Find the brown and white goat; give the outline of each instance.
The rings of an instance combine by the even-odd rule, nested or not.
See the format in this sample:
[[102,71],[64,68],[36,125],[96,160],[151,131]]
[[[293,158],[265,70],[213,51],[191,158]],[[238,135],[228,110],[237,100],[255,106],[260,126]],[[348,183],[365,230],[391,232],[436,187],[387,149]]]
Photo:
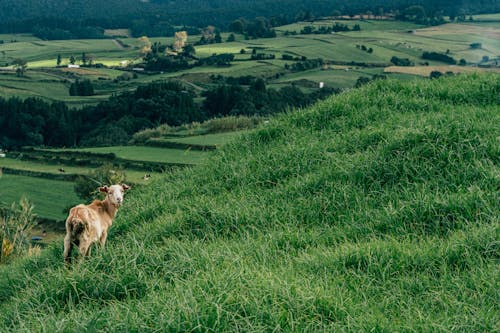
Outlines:
[[64,241],[64,258],[67,263],[71,262],[71,252],[74,245],[78,247],[81,256],[86,256],[90,254],[90,246],[99,240],[101,247],[104,247],[109,229],[117,212],[123,201],[123,193],[130,188],[127,184],[120,185],[104,186],[99,188],[99,191],[107,194],[105,200],[94,200],[91,204],[87,205],[82,204],[72,207],[66,220],[66,235]]

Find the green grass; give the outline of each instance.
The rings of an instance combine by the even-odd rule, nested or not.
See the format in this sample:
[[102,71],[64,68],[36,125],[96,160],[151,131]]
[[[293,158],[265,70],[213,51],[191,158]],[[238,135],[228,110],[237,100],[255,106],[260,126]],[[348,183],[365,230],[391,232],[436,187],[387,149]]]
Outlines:
[[[11,158],[0,158],[0,168],[5,167],[18,170],[27,171],[31,171],[62,175],[65,174],[70,174],[85,175],[91,172],[94,168],[85,167],[81,167],[62,164],[53,164],[31,161],[27,161]],[[135,183],[142,183],[144,182],[142,178],[146,172],[143,171],[127,170],[125,172],[127,181]],[[159,174],[152,172],[147,172],[155,177]],[[60,173],[59,168],[65,169],[65,173]]]
[[14,175],[4,174],[0,178],[0,203],[5,206],[6,205],[10,206],[11,202],[18,202],[22,194],[25,195],[35,206],[34,212],[41,217],[59,220],[64,220],[66,212],[64,212],[65,209],[81,201],[76,195],[73,188],[74,184],[70,182],[31,177]]
[[62,244],[54,244],[39,256],[23,259],[0,268],[0,331],[136,331],[297,332],[492,332],[498,330],[498,263],[500,256],[498,201],[499,150],[498,146],[500,79],[499,75],[465,75],[437,80],[378,81],[363,88],[333,97],[308,109],[281,116],[220,149],[204,165],[167,175],[145,187],[132,189],[111,230],[106,249],[94,251],[91,257],[69,269],[62,262]]
[[[280,60],[283,54],[311,58],[323,58],[326,62],[344,64],[352,61],[380,66],[390,65],[391,56],[409,59],[418,65],[425,62],[421,58],[423,51],[447,52],[456,59],[464,59],[470,63],[480,63],[484,55],[494,59],[500,54],[500,45],[497,41],[499,32],[498,24],[494,25],[497,14],[478,16],[478,20],[471,22],[453,23],[427,28],[407,22],[370,20],[352,21],[339,21],[350,26],[360,23],[361,31],[321,35],[305,35],[285,36],[279,32],[277,38],[246,40],[238,34],[236,42],[196,46],[196,56],[203,58],[213,54],[233,53],[236,60],[230,67],[197,67],[178,72],[153,75],[141,75],[129,81],[112,82],[124,72],[114,69],[91,69],[71,70],[75,75],[93,80],[96,96],[86,97],[69,96],[69,82],[75,78],[67,75],[65,68],[55,68],[57,55],[61,54],[64,67],[70,56],[80,57],[83,52],[94,57],[94,62],[117,67],[123,60],[137,63],[140,59],[137,38],[120,38],[130,47],[122,48],[111,39],[93,40],[41,41],[30,35],[18,35],[19,42],[0,44],[0,65],[5,65],[20,57],[28,61],[28,70],[25,78],[17,78],[14,72],[0,71],[0,96],[41,97],[48,100],[61,100],[72,106],[94,105],[107,99],[111,94],[135,88],[139,85],[157,80],[178,79],[195,85],[197,91],[212,87],[211,75],[237,76],[250,75],[266,78],[270,85],[282,86],[286,82],[303,79],[324,82],[335,88],[352,88],[360,74],[353,72],[346,73],[336,72],[322,73],[318,70],[299,73],[287,72],[284,67],[292,62]],[[261,52],[275,55],[276,59],[267,61],[249,61],[252,48],[256,48]],[[299,30],[310,23],[300,22],[295,24],[276,28],[278,32]],[[151,38],[151,42],[172,43],[174,37]],[[373,53],[368,53],[356,47],[360,45],[373,49]],[[471,43],[482,43],[482,49],[470,49]],[[334,21],[318,21],[314,25],[331,25]],[[189,36],[190,43],[199,40],[200,36]],[[4,35],[5,41],[16,36]],[[440,65],[441,63],[430,61],[430,65]],[[241,49],[247,50],[247,54],[240,54]],[[273,79],[279,74],[279,79]]]
[[209,134],[193,136],[184,137],[176,138],[164,138],[165,141],[173,142],[186,144],[214,146],[220,146],[225,144],[233,140],[238,137],[247,132],[248,131],[238,131],[234,132],[221,133],[213,134]]
[[359,25],[362,31],[382,31],[403,30],[407,30],[416,29],[423,26],[409,22],[405,22],[386,20],[318,20],[320,21],[315,21],[311,24],[310,22],[301,22],[295,23],[288,25],[277,27],[276,30],[280,32],[284,32],[287,31],[292,32],[294,31],[298,33],[306,26],[313,26],[318,28],[322,26],[329,27],[333,26],[337,21],[337,23],[346,25],[351,29],[355,24]]
[[114,146],[110,147],[83,148],[75,149],[51,149],[48,151],[78,151],[98,153],[114,153],[119,158],[137,161],[162,162],[163,163],[174,163],[197,164],[202,162],[208,156],[205,152],[197,151],[162,148],[138,146]]

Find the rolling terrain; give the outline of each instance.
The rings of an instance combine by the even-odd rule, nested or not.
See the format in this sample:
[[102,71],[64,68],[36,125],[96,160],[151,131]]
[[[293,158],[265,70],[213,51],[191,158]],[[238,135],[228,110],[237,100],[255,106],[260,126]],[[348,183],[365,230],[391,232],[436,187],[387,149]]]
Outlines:
[[[205,58],[215,54],[231,53],[236,57],[230,67],[202,66],[171,73],[157,73],[150,75],[125,71],[124,64],[137,64],[141,59],[139,42],[136,38],[118,37],[114,39],[94,40],[88,39],[64,41],[43,41],[28,35],[0,35],[5,44],[0,44],[0,64],[8,64],[18,57],[28,61],[28,69],[24,77],[17,77],[11,66],[0,68],[0,96],[40,97],[49,100],[63,101],[72,106],[93,105],[105,100],[114,93],[135,88],[139,85],[157,80],[174,79],[189,83],[200,93],[219,84],[210,77],[216,76],[235,77],[251,75],[263,78],[270,87],[279,88],[283,86],[293,84],[305,90],[317,89],[321,81],[328,87],[347,89],[354,86],[358,78],[384,74],[393,77],[408,79],[427,72],[424,68],[415,74],[414,67],[403,68],[396,71],[386,70],[393,64],[389,61],[393,56],[411,61],[416,67],[441,66],[442,71],[498,71],[498,56],[500,49],[497,41],[500,37],[499,15],[479,16],[472,22],[452,23],[428,28],[409,22],[374,20],[317,20],[313,22],[301,22],[276,28],[277,38],[246,39],[238,33],[234,42],[226,42],[229,33],[222,34],[223,43],[195,46],[197,58]],[[338,32],[334,34],[299,34],[306,27],[311,26],[316,28],[332,26],[335,22],[346,25],[351,28],[356,24],[360,25],[361,31]],[[90,79],[94,86],[95,96],[69,96],[69,85],[77,79]],[[446,53],[458,61],[462,58],[469,66],[450,66],[437,61],[425,61],[420,57],[424,51]],[[298,71],[285,69],[298,61],[284,60],[283,56],[313,59],[321,58],[325,64],[319,67]],[[104,64],[102,68],[66,68],[69,57],[73,56],[78,59],[84,53],[92,57],[94,63]],[[173,41],[173,35],[149,39],[154,42],[170,45]],[[251,60],[252,51],[274,57],[274,59]],[[200,35],[189,35],[189,42],[194,43],[200,39]],[[56,67],[56,60],[59,54],[62,58],[60,67]],[[480,43],[480,48],[470,48],[473,43]],[[488,65],[493,68],[477,68],[483,65]]]
[[153,183],[131,190],[111,230],[106,249],[94,251],[91,257],[70,268],[63,267],[61,242],[52,245],[41,253],[0,268],[0,331],[214,331],[291,332],[376,331],[492,332],[498,329],[499,194],[498,190],[500,78],[493,74],[461,75],[453,77],[413,81],[382,80],[320,102],[310,108],[280,116],[216,151],[203,165],[159,176]]

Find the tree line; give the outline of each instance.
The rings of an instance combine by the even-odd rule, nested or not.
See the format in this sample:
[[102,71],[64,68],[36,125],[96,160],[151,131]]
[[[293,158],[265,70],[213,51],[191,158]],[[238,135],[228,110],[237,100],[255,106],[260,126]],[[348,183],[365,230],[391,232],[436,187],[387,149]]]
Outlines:
[[204,93],[205,101],[200,104],[195,103],[195,94],[176,81],[157,82],[138,87],[135,91],[122,92],[95,106],[90,106],[79,109],[71,109],[63,102],[50,102],[37,98],[22,99],[15,97],[7,99],[0,97],[0,147],[9,148],[24,146],[88,146],[125,144],[131,139],[132,135],[140,130],[164,124],[175,126],[196,121],[200,122],[215,117],[229,115],[268,115],[283,111],[290,107],[300,107],[305,106],[336,91],[324,89],[308,94],[304,93],[297,87],[285,87],[279,90],[268,89],[262,79],[246,78],[249,85],[245,87],[224,82]]
[[[328,1],[318,0],[305,1],[299,0],[282,0],[278,1],[260,0],[233,0],[229,2],[224,0],[189,0],[179,1],[155,0],[147,1],[125,0],[109,0],[104,2],[96,0],[79,0],[62,2],[54,0],[41,1],[29,0],[5,0],[0,2],[0,33],[9,33],[34,32],[43,39],[92,38],[103,38],[103,28],[130,28],[134,36],[158,36],[173,35],[174,27],[184,25],[199,28],[212,25],[225,29],[235,28],[248,33],[249,38],[272,33],[272,29],[266,28],[263,23],[272,27],[302,20],[331,15],[353,15],[363,13],[374,13],[382,16],[387,13],[392,13],[401,19],[410,20],[425,24],[431,24],[441,17],[448,16],[453,19],[472,14],[500,11],[500,3],[496,0],[484,0],[480,1],[470,0],[455,1],[447,0],[376,0],[368,2],[363,0],[353,0],[349,1],[335,0]],[[243,28],[232,25],[238,20],[242,20]],[[267,22],[252,19],[257,17],[266,17]]]

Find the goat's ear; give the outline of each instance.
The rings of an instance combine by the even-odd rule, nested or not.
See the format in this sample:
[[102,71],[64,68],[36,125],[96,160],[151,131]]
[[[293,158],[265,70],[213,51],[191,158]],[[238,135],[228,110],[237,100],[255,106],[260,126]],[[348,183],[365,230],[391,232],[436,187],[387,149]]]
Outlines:
[[107,186],[103,186],[99,188],[99,192],[103,192],[107,193],[108,192],[108,188]]
[[125,191],[130,189],[131,187],[126,184],[122,184],[121,187],[122,185],[123,190],[125,190]]

